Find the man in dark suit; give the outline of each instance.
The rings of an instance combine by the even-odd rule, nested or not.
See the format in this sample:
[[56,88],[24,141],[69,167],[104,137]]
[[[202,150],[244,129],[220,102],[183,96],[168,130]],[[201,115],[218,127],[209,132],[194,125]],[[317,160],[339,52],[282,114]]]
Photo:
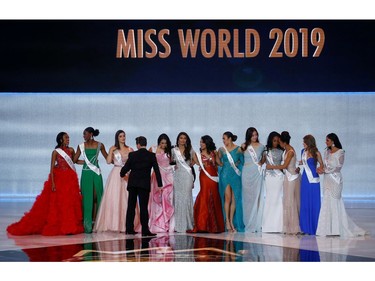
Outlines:
[[138,136],[136,140],[137,151],[129,153],[129,157],[126,163],[120,172],[120,176],[124,177],[129,170],[130,172],[127,188],[129,193],[128,198],[128,205],[126,217],[126,234],[137,234],[134,230],[134,221],[137,198],[139,196],[140,212],[140,217],[142,228],[142,236],[156,236],[156,234],[149,232],[148,223],[149,218],[148,213],[148,204],[150,191],[151,171],[152,167],[154,169],[159,188],[162,187],[162,181],[158,165],[155,154],[146,150],[147,140],[144,136]]

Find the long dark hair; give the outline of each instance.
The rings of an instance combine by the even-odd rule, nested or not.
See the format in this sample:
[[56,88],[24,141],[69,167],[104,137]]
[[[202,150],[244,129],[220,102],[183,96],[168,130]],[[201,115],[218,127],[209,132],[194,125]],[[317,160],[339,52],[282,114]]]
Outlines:
[[[214,151],[216,150],[216,146],[211,136],[207,135],[202,136],[201,138],[203,142],[206,146],[207,152],[209,154]],[[201,149],[200,150],[202,153]]]
[[241,145],[241,150],[244,151],[246,150],[251,143],[251,139],[254,131],[255,132],[258,134],[258,136],[256,142],[258,142],[259,144],[259,134],[256,128],[252,127],[250,127],[246,130],[245,139],[245,145],[244,149]]
[[61,146],[63,142],[63,136],[67,134],[66,132],[61,132],[56,136],[56,140],[57,144],[55,148],[57,148],[61,147]]
[[100,132],[99,131],[98,129],[94,129],[93,127],[87,127],[84,131],[91,133],[94,137],[98,136]]
[[[120,144],[118,138],[121,133],[124,133],[125,135],[125,131],[121,130],[118,130],[115,134],[115,144],[114,146],[119,149],[120,149]],[[123,144],[126,146],[124,147],[129,147],[125,144],[127,143]]]
[[[274,131],[270,133],[267,140],[266,150],[268,151],[272,150],[273,147],[272,142],[274,137],[279,137],[280,139],[280,134],[278,132]],[[281,146],[278,144],[277,148],[282,150]]]
[[303,140],[306,145],[308,150],[311,154],[316,164],[318,160],[317,154],[318,150],[316,143],[315,138],[311,135],[306,135],[303,139]]
[[165,153],[166,153],[168,157],[171,157],[171,142],[167,134],[163,133],[158,137],[157,142],[158,146],[162,140],[166,140],[167,145],[165,149]]
[[176,140],[176,145],[178,148],[178,142],[179,138],[181,135],[185,135],[187,139],[186,142],[185,150],[184,151],[184,155],[186,160],[190,160],[191,158],[190,152],[192,148],[191,142],[190,138],[186,132],[180,132],[177,137]]
[[[329,139],[333,141],[335,147],[340,148],[338,149],[342,149],[342,146],[340,141],[338,137],[335,133],[331,133],[326,136]],[[332,147],[328,148],[328,149],[332,149],[330,148]]]

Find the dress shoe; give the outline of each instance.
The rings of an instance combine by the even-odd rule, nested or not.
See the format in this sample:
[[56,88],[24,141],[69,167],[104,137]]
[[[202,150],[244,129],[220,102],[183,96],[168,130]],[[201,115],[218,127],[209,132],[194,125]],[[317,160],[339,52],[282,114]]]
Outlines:
[[156,236],[158,235],[149,231],[146,232],[142,232],[142,236]]
[[132,231],[127,231],[124,233],[134,235],[138,233],[134,231],[134,230]]

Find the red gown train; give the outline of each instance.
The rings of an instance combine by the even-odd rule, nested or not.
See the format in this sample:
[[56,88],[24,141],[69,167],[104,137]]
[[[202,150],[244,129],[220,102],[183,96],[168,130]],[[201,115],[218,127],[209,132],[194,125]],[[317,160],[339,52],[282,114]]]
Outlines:
[[[19,221],[12,224],[7,227],[8,233],[14,235],[26,235],[39,234],[49,236],[73,234],[83,233],[82,214],[82,200],[79,187],[78,177],[76,172],[70,168],[66,161],[58,153],[57,158],[57,164],[53,170],[56,190],[54,193],[52,187],[51,175],[49,175],[48,180],[44,183],[44,187],[40,195],[38,195],[30,211],[25,213]],[[70,149],[62,148],[70,157],[71,155]]]

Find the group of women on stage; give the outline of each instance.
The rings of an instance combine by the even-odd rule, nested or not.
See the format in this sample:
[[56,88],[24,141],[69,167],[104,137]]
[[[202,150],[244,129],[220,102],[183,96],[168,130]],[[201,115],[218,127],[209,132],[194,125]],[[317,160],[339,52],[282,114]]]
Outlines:
[[[300,165],[303,169],[302,176],[297,161],[297,155],[290,143],[291,138],[288,132],[271,132],[265,146],[259,142],[258,131],[251,127],[246,130],[245,141],[241,146],[235,144],[237,136],[228,131],[223,134],[223,146],[217,149],[213,140],[208,134],[201,137],[199,151],[194,151],[189,135],[183,131],[179,133],[173,146],[167,134],[161,134],[157,140],[157,145],[150,147],[150,151],[155,152],[164,187],[158,188],[155,175],[151,175],[151,190],[149,204],[149,230],[155,233],[178,232],[264,232],[296,234],[356,236],[366,234],[347,216],[341,196],[343,184],[341,171],[344,161],[344,151],[336,134],[329,134],[326,139],[327,148],[323,158],[318,150],[314,138],[311,134],[304,137]],[[69,135],[63,131],[56,136],[57,146],[52,152],[50,173],[42,191],[29,211],[19,221],[8,226],[7,231],[14,235],[40,234],[45,235],[59,235],[107,231],[126,232],[125,226],[128,192],[126,188],[128,177],[120,178],[120,171],[133,149],[126,144],[126,133],[122,130],[116,131],[114,144],[107,153],[104,145],[93,138],[99,135],[99,130],[89,127],[83,131],[84,142],[78,146],[76,152],[69,145]],[[101,170],[98,163],[99,153],[105,158],[107,163],[114,164],[104,187]],[[196,177],[194,165],[199,169],[200,190],[194,203],[192,191]],[[134,231],[140,231],[139,210],[137,206],[134,224]],[[73,164],[83,164],[80,184]],[[324,189],[322,206],[320,191],[320,174],[324,174]]]

